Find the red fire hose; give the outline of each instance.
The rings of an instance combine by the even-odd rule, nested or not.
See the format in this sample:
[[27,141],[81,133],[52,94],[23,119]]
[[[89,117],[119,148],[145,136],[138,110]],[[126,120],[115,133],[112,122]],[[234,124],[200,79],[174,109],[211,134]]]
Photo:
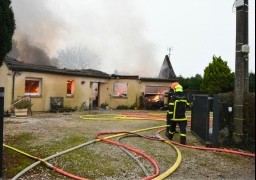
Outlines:
[[117,142],[104,138],[100,137],[100,135],[114,134],[127,133],[127,134],[130,132],[102,132],[104,133],[99,133],[95,136],[99,139],[105,142],[118,146],[122,147],[137,154],[142,156],[150,161],[153,165],[155,169],[155,173],[151,175],[144,178],[142,179],[145,180],[150,180],[154,178],[159,175],[160,170],[159,169],[157,162],[152,158],[150,156],[139,150],[130,146],[125,145],[121,143]]
[[[172,141],[171,141],[173,144],[178,145],[184,147],[195,149],[202,150],[206,150],[218,152],[223,152],[233,154],[241,155],[246,156],[255,157],[255,154],[251,153],[244,152],[232,150],[231,149],[215,148],[206,147],[198,146],[191,146],[182,144]],[[156,132],[157,137],[158,136],[160,135],[158,134],[166,129],[162,129]]]
[[74,179],[79,180],[88,180],[90,179],[83,178],[70,173],[53,165],[45,161],[45,160],[38,157],[36,157],[20,150],[16,148],[9,146],[5,144],[3,144],[3,146],[10,149],[20,153],[26,156],[39,161],[43,163],[48,167],[61,174]]

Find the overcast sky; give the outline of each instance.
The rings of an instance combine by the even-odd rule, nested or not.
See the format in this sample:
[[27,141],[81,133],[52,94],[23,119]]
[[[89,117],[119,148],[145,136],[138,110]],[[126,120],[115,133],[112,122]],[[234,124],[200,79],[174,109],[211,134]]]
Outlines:
[[[59,50],[78,45],[85,46],[91,50],[101,59],[100,70],[107,73],[111,74],[117,71],[124,74],[137,75],[148,77],[157,77],[164,59],[165,55],[169,54],[168,48],[171,48],[170,60],[177,76],[190,77],[199,74],[203,76],[204,70],[212,61],[213,55],[220,56],[226,61],[233,72],[235,71],[235,48],[236,26],[236,14],[233,5],[235,0],[118,0],[43,0],[39,1],[31,0],[12,0],[12,5],[16,21],[16,28],[14,38],[17,41],[23,37],[27,37],[30,43],[43,49],[52,58],[56,57]],[[249,43],[251,52],[249,55],[249,72],[255,72],[255,0],[249,0]]]

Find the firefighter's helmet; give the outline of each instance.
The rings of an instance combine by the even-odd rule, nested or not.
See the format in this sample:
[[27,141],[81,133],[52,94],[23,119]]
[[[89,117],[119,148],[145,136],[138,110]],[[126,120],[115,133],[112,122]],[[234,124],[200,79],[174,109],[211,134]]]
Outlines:
[[174,87],[174,91],[177,92],[183,92],[183,87],[179,84],[178,84]]
[[178,82],[174,82],[171,84],[171,88],[172,90],[176,90],[174,89],[175,87],[175,86],[179,84]]

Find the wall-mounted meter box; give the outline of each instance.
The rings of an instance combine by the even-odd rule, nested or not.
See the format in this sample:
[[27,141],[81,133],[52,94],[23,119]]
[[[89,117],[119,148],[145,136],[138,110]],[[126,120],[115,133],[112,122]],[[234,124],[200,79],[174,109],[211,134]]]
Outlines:
[[250,48],[249,45],[245,44],[243,45],[242,45],[241,49],[242,53],[249,53],[250,52]]
[[241,6],[244,6],[244,0],[236,0],[235,3],[235,7],[237,8]]

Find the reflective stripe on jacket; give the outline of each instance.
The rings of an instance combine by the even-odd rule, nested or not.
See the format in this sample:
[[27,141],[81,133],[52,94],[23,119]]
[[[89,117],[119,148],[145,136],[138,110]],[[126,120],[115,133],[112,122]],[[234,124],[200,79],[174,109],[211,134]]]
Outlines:
[[186,113],[186,108],[190,105],[186,98],[180,93],[175,93],[171,98],[171,102],[169,103],[168,114],[170,115],[170,119],[173,120],[178,121],[187,120]]

